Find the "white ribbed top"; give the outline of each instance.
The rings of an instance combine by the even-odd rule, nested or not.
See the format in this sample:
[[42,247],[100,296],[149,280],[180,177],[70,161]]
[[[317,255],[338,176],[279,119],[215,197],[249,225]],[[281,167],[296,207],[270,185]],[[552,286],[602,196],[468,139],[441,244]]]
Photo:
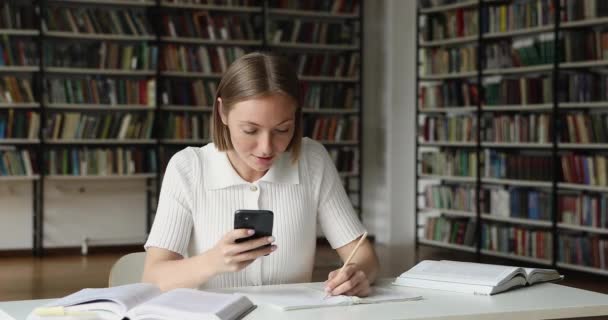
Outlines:
[[316,229],[318,224],[333,248],[338,248],[352,241],[364,233],[365,229],[358,219],[340,180],[338,173],[328,153],[321,144],[308,138],[303,138],[300,161],[292,164],[290,152],[279,157],[268,172],[256,182],[251,183],[243,180],[233,168],[225,152],[218,151],[212,143],[200,148],[187,148],[174,155],[169,162],[165,173],[155,220],[145,247],[155,247],[167,249],[185,257],[197,255],[212,248],[225,233],[233,229],[235,211],[239,209],[266,209],[274,212],[273,235],[276,239],[277,250],[268,256],[260,258],[240,272],[220,274],[204,284],[201,288],[218,288],[253,285],[310,282],[313,268],[316,245]]

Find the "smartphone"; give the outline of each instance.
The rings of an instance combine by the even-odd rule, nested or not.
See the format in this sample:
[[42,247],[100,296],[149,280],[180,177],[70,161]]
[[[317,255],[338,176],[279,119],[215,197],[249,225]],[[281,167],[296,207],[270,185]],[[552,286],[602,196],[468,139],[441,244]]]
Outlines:
[[[234,229],[252,229],[255,231],[254,235],[244,238],[240,238],[234,241],[238,243],[263,237],[268,237],[272,235],[273,223],[273,212],[269,210],[238,210],[235,212],[234,223]],[[271,246],[268,243],[265,247]]]

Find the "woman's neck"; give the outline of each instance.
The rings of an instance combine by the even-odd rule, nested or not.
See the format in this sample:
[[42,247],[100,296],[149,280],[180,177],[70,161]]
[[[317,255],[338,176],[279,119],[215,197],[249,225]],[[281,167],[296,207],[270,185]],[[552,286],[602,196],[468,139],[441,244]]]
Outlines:
[[239,176],[248,182],[254,182],[258,180],[263,177],[266,172],[262,172],[256,171],[252,169],[246,164],[232,151],[228,151],[227,154],[229,161]]

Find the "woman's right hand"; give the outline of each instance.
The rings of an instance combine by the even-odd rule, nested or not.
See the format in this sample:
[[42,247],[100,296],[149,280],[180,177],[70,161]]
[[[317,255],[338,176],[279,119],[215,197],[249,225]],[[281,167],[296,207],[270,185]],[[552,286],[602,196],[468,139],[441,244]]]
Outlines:
[[240,271],[246,267],[259,257],[267,255],[276,250],[276,244],[269,247],[262,247],[273,242],[275,237],[264,237],[239,243],[234,242],[238,239],[248,237],[254,234],[254,231],[250,229],[235,229],[225,234],[223,237],[211,250],[215,267],[216,273],[235,272]]

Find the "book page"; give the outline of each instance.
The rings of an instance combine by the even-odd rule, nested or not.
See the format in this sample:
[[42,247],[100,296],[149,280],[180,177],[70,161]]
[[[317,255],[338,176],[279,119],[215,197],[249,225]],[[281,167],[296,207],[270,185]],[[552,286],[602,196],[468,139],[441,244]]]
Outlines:
[[130,319],[137,319],[152,315],[159,319],[179,319],[184,320],[205,318],[203,316],[213,315],[222,319],[235,319],[253,307],[253,303],[242,295],[235,294],[215,293],[183,288],[169,291],[158,296],[130,310],[127,314]]
[[400,277],[405,277],[438,281],[462,283],[491,286],[495,286],[499,284],[504,280],[510,278],[521,269],[520,268],[507,266],[450,261],[445,260],[439,261],[424,260],[409,270],[403,273]]
[[[124,315],[127,310],[139,304],[152,298],[160,293],[160,289],[154,285],[145,283],[132,284],[108,288],[87,288],[57,300],[46,306],[62,306],[67,307],[81,305],[78,309],[87,309],[83,304],[90,303],[109,302],[116,306],[111,307],[114,312],[118,311]],[[99,308],[99,303],[94,308]]]
[[552,269],[530,268],[523,268],[525,272],[526,280],[527,278],[528,283],[532,284],[540,282],[559,280],[563,278],[556,270]]

